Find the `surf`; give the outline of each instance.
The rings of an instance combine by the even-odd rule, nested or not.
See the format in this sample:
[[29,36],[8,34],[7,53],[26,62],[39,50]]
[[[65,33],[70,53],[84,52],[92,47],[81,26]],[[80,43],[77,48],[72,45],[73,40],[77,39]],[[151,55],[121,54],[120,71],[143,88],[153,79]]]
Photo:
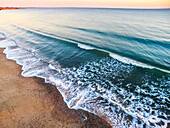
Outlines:
[[[155,127],[165,127],[169,126],[169,87],[170,83],[169,68],[169,23],[167,19],[169,15],[169,10],[133,10],[99,9],[26,9],[15,12],[11,11],[0,15],[3,20],[0,21],[0,27],[5,34],[0,34],[4,39],[0,41],[0,46],[5,48],[4,52],[7,58],[14,60],[22,66],[22,75],[26,77],[31,77],[36,76],[44,79],[48,83],[53,83],[61,93],[68,107],[74,109],[82,109],[90,112],[107,119],[113,127],[118,125],[122,127],[146,127],[150,128]],[[19,22],[18,16],[24,22]],[[16,19],[9,19],[16,15]]]
[[[131,105],[136,103],[132,99],[139,99],[132,93],[126,90],[126,86],[124,87],[120,84],[125,80],[128,75],[133,74],[134,70],[137,70],[135,66],[124,63],[108,57],[102,59],[98,61],[87,62],[87,63],[82,65],[78,67],[68,68],[64,68],[64,69],[57,65],[54,65],[40,58],[35,56],[35,54],[28,50],[18,46],[12,41],[6,38],[0,42],[0,47],[7,47],[4,51],[8,59],[14,60],[19,64],[23,66],[22,68],[23,70],[22,75],[26,77],[31,77],[36,76],[42,78],[44,78],[47,83],[51,83],[55,85],[59,90],[63,96],[65,101],[70,108],[77,109],[83,109],[90,112],[100,116],[106,116],[109,122],[113,125],[121,125],[125,127],[133,126],[136,122],[138,120],[142,123],[137,125],[141,126],[145,124],[149,126],[152,120],[152,123],[161,121],[168,123],[168,121],[151,115],[150,117],[141,116],[141,114],[135,110],[131,110],[129,107],[122,105],[122,102],[133,101],[134,103],[131,102]],[[116,77],[112,79],[118,80],[117,82],[107,80],[111,78],[104,79],[109,76]],[[138,90],[137,88],[135,89],[140,95],[141,91],[145,94],[145,88]],[[133,119],[133,121],[128,119],[124,120],[125,117],[131,116]],[[118,99],[122,96],[126,96],[126,99]],[[127,88],[129,88],[131,83],[127,83]],[[117,113],[121,113],[125,116],[122,117]],[[118,122],[115,124],[113,123],[113,119]],[[96,110],[96,106],[98,106],[100,110]],[[149,97],[148,101],[151,102],[151,100]],[[146,86],[151,86],[146,83]],[[151,93],[146,94],[153,95]],[[141,107],[139,103],[137,104]],[[96,99],[100,98],[100,100]],[[150,118],[147,120],[145,119]],[[167,86],[166,85],[161,86]]]

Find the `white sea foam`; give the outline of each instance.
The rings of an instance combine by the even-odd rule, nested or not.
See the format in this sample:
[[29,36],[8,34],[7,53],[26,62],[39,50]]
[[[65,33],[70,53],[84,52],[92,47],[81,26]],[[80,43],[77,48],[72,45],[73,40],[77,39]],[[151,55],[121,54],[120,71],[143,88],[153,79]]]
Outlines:
[[[108,55],[113,58],[126,64],[130,64],[141,67],[146,68],[153,69],[154,67],[141,63],[131,59],[124,57],[122,57],[118,55],[104,50],[100,49],[95,49],[98,50],[105,52],[110,54]],[[80,44],[78,44],[78,48],[79,47],[86,50],[92,50],[96,48],[94,48],[86,45]]]
[[123,57],[120,56],[112,53],[110,53],[109,56],[115,59],[117,59],[117,60],[127,64],[131,64],[137,66],[145,68],[153,69],[154,67],[144,64],[141,63],[131,59]]
[[86,45],[80,44],[78,44],[78,48],[79,47],[83,49],[89,50],[93,50],[94,48]]
[[[135,67],[131,65],[125,65],[120,62],[113,59],[105,58],[98,61],[89,62],[79,67],[80,68],[63,69],[58,66],[53,65],[46,62],[37,57],[30,51],[26,49],[16,46],[14,42],[8,39],[0,41],[0,47],[7,47],[4,51],[8,59],[14,60],[19,64],[23,66],[22,68],[23,70],[22,75],[26,77],[31,77],[36,76],[42,78],[44,78],[46,82],[54,84],[63,96],[64,100],[70,108],[77,109],[83,109],[90,112],[103,117],[106,117],[113,127],[118,124],[121,128],[126,127],[143,127],[144,123],[148,127],[153,127],[149,124],[152,123],[158,128],[163,127],[167,128],[167,123],[170,123],[170,121],[158,117],[158,115],[164,116],[164,118],[168,118],[166,114],[158,112],[152,109],[150,105],[146,104],[154,104],[159,105],[154,102],[154,100],[149,97],[141,97],[140,93],[150,95],[156,94],[154,92],[157,88],[153,86],[154,85],[159,85],[155,82],[152,82],[153,85],[151,86],[147,81],[147,76],[146,76],[146,81],[142,81],[146,87],[146,88],[150,88],[150,92],[137,86],[134,88],[134,92],[138,94],[137,96],[121,87],[123,80],[130,76],[135,69]],[[158,94],[153,97],[162,99],[162,101],[167,100],[164,91],[160,90],[156,90]],[[126,60],[124,57],[123,59],[118,56],[111,54],[111,56],[118,60],[122,59],[122,62]],[[106,80],[107,77],[111,77],[116,80],[118,80],[117,82]],[[156,124],[162,120],[165,124],[161,126]],[[127,83],[126,87],[131,88],[132,84],[131,83]],[[133,117],[133,120],[128,120],[127,117],[129,116]],[[105,89],[108,85],[112,88],[109,89]],[[131,64],[128,59],[125,63]],[[141,124],[138,124],[138,120],[140,120]],[[129,105],[124,103],[129,102]],[[14,45],[16,47],[10,47]],[[153,111],[156,114],[152,114]]]
[[9,46],[16,46],[15,42],[9,39],[8,39],[4,38],[6,39],[0,41],[0,46],[1,48],[5,48]]
[[56,68],[51,64],[49,64],[49,66],[50,68],[55,70]]
[[5,39],[7,37],[2,33],[0,31],[0,39]]

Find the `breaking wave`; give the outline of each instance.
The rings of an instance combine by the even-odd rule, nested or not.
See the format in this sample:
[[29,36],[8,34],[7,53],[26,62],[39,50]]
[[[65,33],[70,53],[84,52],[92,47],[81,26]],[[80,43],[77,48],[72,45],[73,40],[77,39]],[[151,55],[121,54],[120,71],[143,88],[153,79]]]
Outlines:
[[[123,127],[155,127],[166,128],[170,122],[169,119],[169,111],[170,99],[169,94],[170,82],[170,78],[169,74],[152,68],[145,68],[148,66],[142,66],[138,64],[134,63],[115,54],[108,53],[108,56],[98,59],[87,62],[75,67],[67,68],[61,68],[60,64],[51,62],[45,59],[40,57],[35,51],[31,51],[27,49],[17,45],[13,40],[6,38],[4,34],[0,34],[4,39],[0,41],[0,48],[6,48],[4,52],[7,58],[14,60],[19,64],[23,66],[22,69],[23,70],[22,75],[26,77],[31,77],[36,76],[42,78],[44,78],[46,82],[54,84],[61,93],[65,101],[70,108],[77,109],[83,109],[90,112],[100,116],[101,117],[106,117],[113,127],[116,125]],[[93,48],[88,46],[79,44],[78,47],[88,50],[94,50]],[[119,60],[124,59],[121,61]]]

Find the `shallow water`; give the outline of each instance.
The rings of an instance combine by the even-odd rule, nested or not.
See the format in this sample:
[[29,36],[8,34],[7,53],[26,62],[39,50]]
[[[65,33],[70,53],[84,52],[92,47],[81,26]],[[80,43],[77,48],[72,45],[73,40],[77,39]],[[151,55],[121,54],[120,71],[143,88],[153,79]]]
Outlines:
[[[98,115],[106,117],[113,127],[118,124],[121,127],[167,127],[170,122],[169,120],[170,116],[169,112],[170,100],[169,90],[170,84],[170,26],[169,19],[170,10],[139,10],[105,9],[55,9],[34,9],[6,10],[0,12],[0,24],[0,31],[6,35],[6,39],[0,42],[0,47],[6,47],[4,53],[7,54],[7,58],[16,60],[18,64],[24,65],[22,75],[26,77],[35,76],[43,78],[48,82],[52,83],[57,86],[63,96],[65,101],[70,108],[77,109],[83,109]],[[1,33],[0,37],[5,37]]]

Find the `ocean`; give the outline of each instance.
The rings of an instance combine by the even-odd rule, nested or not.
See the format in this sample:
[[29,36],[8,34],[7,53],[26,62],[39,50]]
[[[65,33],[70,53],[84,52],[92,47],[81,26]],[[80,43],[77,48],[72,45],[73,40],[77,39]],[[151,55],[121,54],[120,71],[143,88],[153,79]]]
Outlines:
[[6,48],[4,51],[8,59],[15,60],[18,64],[22,65],[22,75],[26,77],[31,77],[36,76],[45,79],[46,83],[51,83],[55,85],[62,95],[69,108],[74,109],[82,109],[95,114],[101,117],[105,117],[110,124],[114,127],[129,128],[144,128],[165,128],[170,126],[170,21],[170,9],[117,9],[95,8],[39,8],[35,9],[5,10],[0,11],[0,38],[6,38],[0,41],[0,48]]

